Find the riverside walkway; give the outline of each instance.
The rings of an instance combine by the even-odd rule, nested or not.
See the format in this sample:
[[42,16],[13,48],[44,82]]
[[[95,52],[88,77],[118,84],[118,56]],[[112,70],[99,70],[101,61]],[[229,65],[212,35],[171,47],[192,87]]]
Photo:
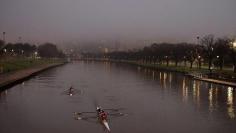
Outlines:
[[225,85],[229,86],[236,87],[236,83],[232,82],[225,81],[214,79],[201,77],[195,76],[192,78],[199,80],[213,83]]

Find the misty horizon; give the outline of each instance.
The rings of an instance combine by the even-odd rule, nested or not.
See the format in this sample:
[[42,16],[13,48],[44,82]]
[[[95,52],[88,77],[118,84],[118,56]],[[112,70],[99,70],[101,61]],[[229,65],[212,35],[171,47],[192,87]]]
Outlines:
[[196,37],[211,34],[222,37],[223,36],[236,36],[236,19],[235,15],[236,9],[234,6],[236,5],[236,1],[232,0],[197,0],[160,0],[156,1],[152,0],[83,0],[42,0],[38,1],[34,0],[2,0],[0,6],[0,32],[6,32],[6,42],[15,42],[19,41],[19,37],[25,42],[39,43],[48,42],[59,44],[73,44],[93,42],[112,43],[120,42],[123,45],[140,45],[149,44],[155,42],[196,42]]

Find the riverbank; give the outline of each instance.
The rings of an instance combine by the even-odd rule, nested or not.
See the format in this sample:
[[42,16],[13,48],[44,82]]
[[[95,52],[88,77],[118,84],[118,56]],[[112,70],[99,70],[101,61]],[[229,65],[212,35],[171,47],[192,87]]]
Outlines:
[[[40,60],[36,60],[30,63],[31,62],[20,60],[22,61],[19,61],[19,60],[15,63],[19,65],[18,66],[16,65],[14,66],[11,64],[8,70],[12,70],[11,71],[0,74],[0,91],[6,89],[27,79],[41,72],[50,68],[65,64],[65,61],[61,60],[41,59]],[[18,62],[22,62],[20,63]]]
[[216,69],[212,70],[211,72],[206,68],[198,69],[200,68],[192,68],[181,66],[170,66],[154,64],[146,63],[141,63],[136,61],[118,60],[104,60],[96,59],[96,61],[107,61],[117,63],[123,63],[141,67],[143,68],[147,68],[156,70],[160,70],[167,71],[183,73],[184,75],[189,76],[197,80],[206,81],[204,82],[209,82],[217,84],[225,85],[233,87],[236,87],[236,74],[228,70],[221,71]]

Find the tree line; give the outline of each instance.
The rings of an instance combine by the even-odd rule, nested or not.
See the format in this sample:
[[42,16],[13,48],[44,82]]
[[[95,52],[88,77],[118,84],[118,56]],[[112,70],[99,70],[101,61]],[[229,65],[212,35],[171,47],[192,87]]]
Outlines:
[[46,58],[59,57],[65,57],[64,53],[58,49],[56,45],[51,43],[45,43],[41,45],[37,46],[33,44],[27,43],[9,43],[5,44],[3,40],[0,40],[0,57],[18,56],[27,57],[34,57],[36,56]]
[[233,43],[234,40],[227,38],[215,38],[214,35],[207,35],[199,39],[198,44],[188,43],[175,43],[177,44],[169,43],[154,43],[149,46],[147,46],[142,49],[134,51],[135,50],[123,51],[115,51],[107,53],[100,54],[84,53],[84,57],[89,58],[103,58],[115,60],[124,60],[135,61],[143,63],[149,63],[169,66],[170,62],[177,66],[181,63],[186,67],[192,68],[195,63],[199,69],[204,65],[202,64],[208,65],[208,69],[211,70],[215,66],[219,67],[221,71],[225,65],[230,66],[234,65],[234,72],[236,72],[236,49]]

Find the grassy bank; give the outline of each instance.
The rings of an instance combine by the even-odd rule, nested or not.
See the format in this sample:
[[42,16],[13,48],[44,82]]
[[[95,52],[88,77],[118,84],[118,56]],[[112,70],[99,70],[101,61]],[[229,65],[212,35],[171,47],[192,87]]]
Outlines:
[[45,65],[45,64],[58,63],[65,61],[61,59],[41,59],[25,58],[10,58],[8,59],[4,59],[0,60],[0,74],[11,72],[24,69],[38,66]]

